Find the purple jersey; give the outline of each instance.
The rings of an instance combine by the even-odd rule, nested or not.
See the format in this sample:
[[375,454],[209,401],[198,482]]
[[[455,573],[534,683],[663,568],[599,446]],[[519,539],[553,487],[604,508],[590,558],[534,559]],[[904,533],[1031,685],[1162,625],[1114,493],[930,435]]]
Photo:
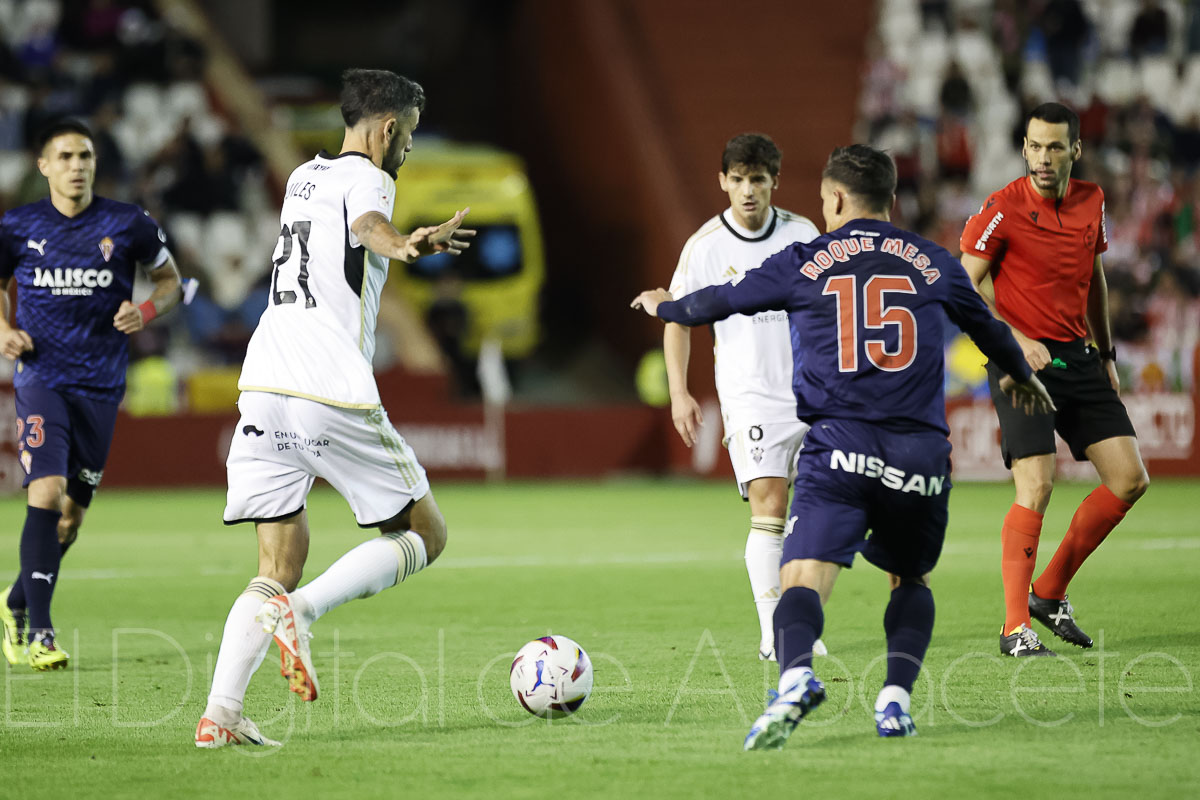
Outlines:
[[1022,381],[1032,374],[1006,325],[994,318],[974,288],[962,265],[942,247],[882,220],[859,219],[808,243],[796,243],[775,254],[735,282],[704,289],[658,307],[659,318],[687,325],[706,324],[734,313],[751,314],[767,310],[789,311],[795,365],[793,382],[799,418],[811,424],[823,418],[840,418],[901,427],[915,425],[947,432],[944,393],[944,321],[947,316],[976,342],[982,351],[1003,370]]
[[162,265],[166,240],[157,223],[138,206],[97,197],[82,213],[70,219],[62,214],[46,199],[10,210],[0,221],[0,278],[16,278],[18,296],[17,325],[31,336],[35,349],[19,358],[14,386],[43,386],[107,402],[117,402],[123,397],[128,356],[128,336],[113,327],[113,318],[123,300],[130,300],[137,264]]

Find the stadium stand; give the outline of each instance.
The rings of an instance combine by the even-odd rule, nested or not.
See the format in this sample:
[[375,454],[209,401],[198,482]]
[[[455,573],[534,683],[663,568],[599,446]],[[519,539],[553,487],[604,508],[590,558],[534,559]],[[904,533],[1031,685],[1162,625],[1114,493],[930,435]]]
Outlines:
[[898,219],[954,251],[965,220],[991,191],[1024,171],[1019,150],[1025,113],[1040,102],[1054,98],[1079,110],[1084,156],[1073,176],[1099,182],[1106,192],[1109,244],[1105,264],[1125,386],[1137,390],[1186,392],[1195,389],[1194,356],[1200,337],[1200,12],[1195,3],[1056,0],[1046,2],[881,0],[859,107],[858,137],[893,152],[901,174]]
[[64,114],[84,117],[95,129],[98,154],[97,194],[141,204],[163,223],[184,276],[201,278],[201,292],[189,313],[172,318],[169,326],[147,331],[134,342],[135,355],[167,354],[175,371],[238,360],[266,294],[261,284],[269,260],[244,258],[247,252],[269,252],[276,232],[264,158],[234,120],[217,112],[204,79],[210,52],[203,42],[145,3],[73,2],[69,0],[31,0],[27,2],[0,2],[0,211],[39,198],[47,190],[34,165],[33,136],[47,120]]

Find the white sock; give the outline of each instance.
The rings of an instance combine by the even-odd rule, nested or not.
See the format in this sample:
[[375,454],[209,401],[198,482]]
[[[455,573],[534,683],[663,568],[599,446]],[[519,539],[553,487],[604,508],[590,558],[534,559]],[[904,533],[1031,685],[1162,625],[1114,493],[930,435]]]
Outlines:
[[794,685],[807,675],[813,675],[813,670],[809,667],[793,667],[786,670],[781,674],[779,683],[778,690],[781,693]]
[[341,557],[323,573],[291,595],[302,602],[294,609],[303,612],[310,623],[331,610],[354,599],[370,597],[404,580],[424,568],[427,562],[426,551],[423,541],[416,532],[408,531],[401,533],[389,533],[363,543]]
[[780,596],[780,566],[785,520],[781,518],[758,516],[752,516],[750,529],[745,548],[745,562],[760,623],[762,642],[774,642],[775,637],[773,616]]
[[284,587],[275,580],[259,576],[253,579],[233,603],[225,624],[215,668],[205,716],[220,724],[230,724],[238,719],[242,713],[244,695],[251,677],[263,661],[272,636],[265,632],[255,617],[264,602],[275,595],[285,593]]
[[890,702],[898,702],[903,713],[909,713],[910,707],[910,695],[908,691],[897,685],[886,685],[881,690],[875,703],[874,710],[877,712],[882,712]]

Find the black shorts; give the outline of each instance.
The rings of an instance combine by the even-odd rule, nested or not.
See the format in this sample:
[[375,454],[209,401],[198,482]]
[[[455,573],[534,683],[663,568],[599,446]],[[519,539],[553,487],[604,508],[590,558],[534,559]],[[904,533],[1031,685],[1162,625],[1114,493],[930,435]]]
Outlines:
[[1085,450],[1093,444],[1114,437],[1135,435],[1127,410],[1109,381],[1097,351],[1082,339],[1069,342],[1041,340],[1048,350],[1053,363],[1036,373],[1056,404],[1057,412],[1027,415],[1021,409],[1013,408],[1010,397],[999,391],[999,379],[1003,374],[992,362],[987,365],[989,384],[1001,431],[1001,447],[1005,465],[1010,469],[1013,459],[1056,453],[1055,430],[1063,438],[1077,462],[1087,460]]

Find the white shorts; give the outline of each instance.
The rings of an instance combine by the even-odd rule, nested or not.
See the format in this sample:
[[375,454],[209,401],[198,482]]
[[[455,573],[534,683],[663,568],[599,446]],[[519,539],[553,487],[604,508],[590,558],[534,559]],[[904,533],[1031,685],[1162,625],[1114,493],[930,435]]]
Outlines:
[[736,432],[729,437],[727,446],[740,493],[744,499],[748,499],[748,485],[753,480],[766,477],[779,477],[793,480],[796,472],[796,459],[809,428],[808,424],[798,421],[771,423],[753,426]]
[[430,491],[426,474],[410,447],[392,426],[383,408],[368,410],[339,408],[300,398],[264,392],[242,392],[237,405],[241,413],[227,459],[228,493],[224,519],[227,525],[247,521],[277,521],[301,511],[316,476],[325,479],[347,500],[361,528],[374,527],[393,518]]

